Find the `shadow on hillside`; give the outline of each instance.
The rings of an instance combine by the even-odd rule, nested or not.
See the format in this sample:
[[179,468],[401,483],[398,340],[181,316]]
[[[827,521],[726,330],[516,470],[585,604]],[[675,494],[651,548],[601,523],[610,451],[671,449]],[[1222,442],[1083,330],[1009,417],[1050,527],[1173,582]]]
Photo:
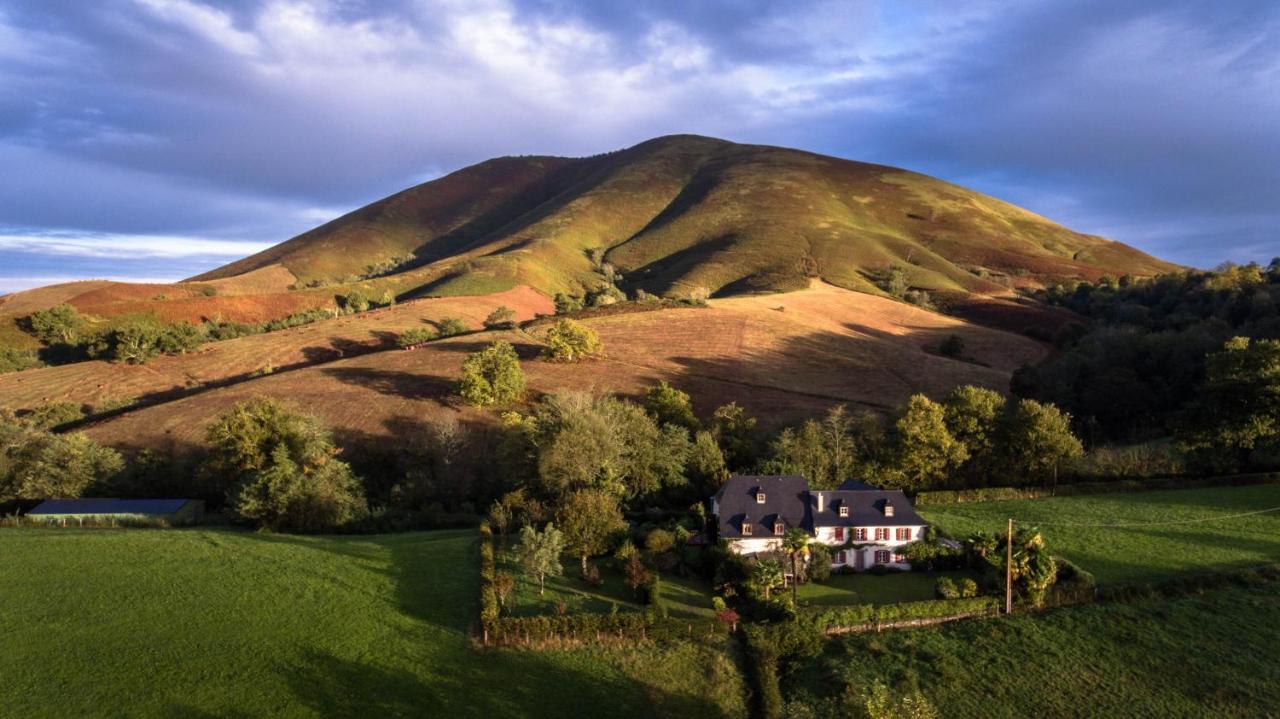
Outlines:
[[446,405],[450,403],[449,395],[453,392],[455,380],[448,378],[431,375],[389,370],[382,370],[369,367],[332,367],[319,370],[324,374],[343,382],[368,388],[380,393],[410,399],[435,399]]

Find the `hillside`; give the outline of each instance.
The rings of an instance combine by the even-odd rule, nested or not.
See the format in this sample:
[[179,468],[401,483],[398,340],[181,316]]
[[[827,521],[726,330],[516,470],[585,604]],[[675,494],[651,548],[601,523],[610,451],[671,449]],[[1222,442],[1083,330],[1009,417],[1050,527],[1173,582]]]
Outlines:
[[[390,350],[328,361],[207,390],[154,406],[136,409],[90,426],[87,433],[97,440],[126,448],[200,444],[206,424],[237,402],[261,394],[286,398],[321,416],[345,443],[395,434],[424,421],[448,416],[476,424],[492,421],[495,413],[465,406],[451,393],[464,356],[496,338],[511,341],[522,355],[532,394],[565,389],[599,389],[635,396],[664,379],[689,392],[703,414],[730,400],[746,406],[769,429],[818,413],[837,403],[875,410],[890,409],[916,391],[939,397],[958,384],[971,383],[1005,391],[1012,370],[1044,357],[1044,347],[1025,337],[982,327],[883,298],[820,284],[809,289],[780,295],[712,300],[707,307],[684,307],[600,315],[582,320],[598,332],[608,352],[605,358],[575,366],[536,361],[547,324],[538,322],[524,330],[494,331],[442,339],[413,351]],[[966,359],[949,359],[935,354],[942,340],[954,333],[964,339]],[[377,332],[377,313],[371,318],[330,321],[353,323],[366,335]],[[25,393],[0,378],[0,406]],[[208,364],[199,355],[171,358],[170,376],[182,362]],[[318,322],[317,337],[333,331]]]
[[576,292],[599,281],[585,251],[599,247],[629,286],[668,296],[719,295],[803,288],[811,276],[850,289],[877,292],[875,281],[896,264],[907,270],[911,286],[933,291],[999,293],[1015,285],[1114,274],[1152,275],[1174,267],[1127,246],[1073,231],[1000,200],[912,172],[783,148],[738,144],[698,136],[672,136],[653,139],[622,151],[586,158],[521,157],[490,160],[378,201],[261,253],[196,278],[203,282],[283,266],[303,285],[335,282],[366,275],[376,268],[391,269],[400,292],[467,294],[525,284],[546,292]]

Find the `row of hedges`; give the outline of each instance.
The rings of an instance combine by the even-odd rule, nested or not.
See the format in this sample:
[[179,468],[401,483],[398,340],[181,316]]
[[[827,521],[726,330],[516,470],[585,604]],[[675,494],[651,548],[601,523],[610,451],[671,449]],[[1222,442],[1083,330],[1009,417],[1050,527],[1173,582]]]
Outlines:
[[1058,496],[1073,496],[1178,489],[1190,489],[1221,486],[1239,486],[1280,482],[1280,473],[1273,472],[1198,478],[1194,477],[1178,477],[1105,481],[1062,484],[1055,487],[994,487],[958,490],[944,490],[922,491],[916,495],[915,506],[1044,498]]
[[804,609],[798,616],[799,620],[823,632],[831,632],[839,630],[870,628],[902,622],[932,619],[942,620],[994,613],[999,610],[999,599],[988,596],[971,598],[926,600],[877,606],[868,604]]
[[1097,594],[1099,601],[1133,601],[1197,593],[1229,586],[1252,586],[1280,580],[1280,564],[1270,564],[1254,568],[1195,574],[1153,582],[1109,584],[1098,588]]

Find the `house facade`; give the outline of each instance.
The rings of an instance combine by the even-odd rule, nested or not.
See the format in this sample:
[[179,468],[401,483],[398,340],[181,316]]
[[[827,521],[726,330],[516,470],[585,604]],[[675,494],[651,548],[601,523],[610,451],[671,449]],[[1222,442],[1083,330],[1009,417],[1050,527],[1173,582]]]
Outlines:
[[798,476],[758,476],[740,475],[729,478],[712,499],[712,512],[715,516],[719,535],[738,554],[751,555],[779,550],[787,530],[797,528],[804,530],[813,540],[832,548],[832,568],[850,567],[855,570],[866,570],[878,565],[893,569],[909,569],[910,565],[901,552],[904,545],[924,538],[927,525],[901,491],[880,489],[855,481],[846,481],[838,490],[809,490],[806,479]]

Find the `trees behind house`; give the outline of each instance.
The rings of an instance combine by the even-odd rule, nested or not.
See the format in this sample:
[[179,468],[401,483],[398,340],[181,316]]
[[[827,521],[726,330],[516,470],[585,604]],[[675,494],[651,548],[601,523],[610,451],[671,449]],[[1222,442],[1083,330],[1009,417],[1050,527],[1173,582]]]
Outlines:
[[359,518],[367,511],[363,488],[346,463],[339,460],[329,431],[314,417],[294,412],[277,400],[259,397],[239,404],[212,424],[207,432],[210,454],[207,470],[226,487],[229,507],[239,516],[267,528],[297,531],[316,531],[336,527]]
[[468,403],[478,406],[486,406],[494,404],[509,404],[522,398],[525,388],[525,377],[514,348],[509,342],[498,340],[483,349],[468,356],[462,366],[462,376],[458,385],[458,392]]

